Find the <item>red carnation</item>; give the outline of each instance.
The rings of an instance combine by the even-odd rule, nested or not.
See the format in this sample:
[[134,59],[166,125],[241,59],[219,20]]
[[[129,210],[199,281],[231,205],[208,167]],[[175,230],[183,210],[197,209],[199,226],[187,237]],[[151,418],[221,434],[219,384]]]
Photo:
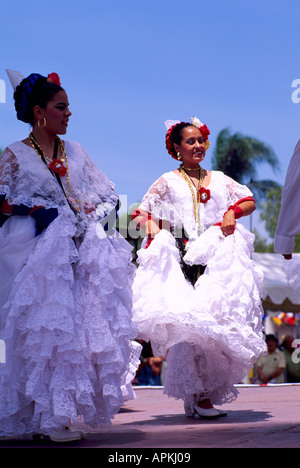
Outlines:
[[201,187],[198,193],[199,193],[199,198],[201,203],[207,203],[207,202],[210,198],[210,190],[203,187]]
[[201,133],[204,140],[205,141],[209,140],[208,139],[208,135],[209,137],[210,132],[206,124],[205,124],[200,127],[200,129]]
[[63,177],[66,173],[66,169],[62,162],[63,161],[61,161],[57,159],[53,159],[51,163],[49,164],[49,168],[53,171],[58,173],[59,175]]
[[54,72],[48,75],[48,81],[50,82],[58,85],[61,86],[60,78],[58,74]]

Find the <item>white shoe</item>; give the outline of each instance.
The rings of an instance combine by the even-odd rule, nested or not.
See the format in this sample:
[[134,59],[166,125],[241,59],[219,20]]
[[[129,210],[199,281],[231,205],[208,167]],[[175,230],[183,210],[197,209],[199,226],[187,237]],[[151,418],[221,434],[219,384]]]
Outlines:
[[217,409],[218,413],[219,411],[219,416],[223,417],[221,416],[227,416],[228,414],[228,412],[224,410]]
[[214,408],[210,408],[206,409],[202,408],[197,405],[194,406],[194,411],[201,417],[209,419],[220,417],[220,414],[218,410]]
[[185,414],[188,417],[193,417],[196,415],[198,415],[204,418],[214,418],[219,417],[224,414],[221,414],[222,410],[218,410],[214,408],[205,409],[200,407],[197,405],[193,406],[190,404],[186,402],[184,402],[184,406]]
[[68,430],[59,430],[53,431],[49,434],[49,438],[54,442],[71,442],[81,440],[82,438],[80,431],[73,431],[66,429]]

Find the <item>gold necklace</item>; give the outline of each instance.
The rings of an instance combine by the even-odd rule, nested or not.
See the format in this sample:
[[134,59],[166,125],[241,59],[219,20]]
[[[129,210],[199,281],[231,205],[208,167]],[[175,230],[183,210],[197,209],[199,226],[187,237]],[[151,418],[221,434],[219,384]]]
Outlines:
[[[67,155],[64,144],[58,136],[56,137],[59,143],[61,151],[61,160],[57,160],[48,158],[38,143],[32,132],[30,133],[29,138],[32,146],[42,161],[44,157],[44,159],[49,161],[51,163],[47,166],[52,170],[53,170],[62,176],[66,174],[67,182],[67,192],[66,197],[69,198],[69,179],[68,160]],[[57,170],[55,166],[60,165],[59,170]],[[64,160],[66,163],[66,167],[63,166]],[[66,170],[63,174],[62,168]]]
[[[198,235],[201,231],[200,218],[199,212],[200,198],[200,194],[199,192],[203,182],[204,178],[204,171],[201,166],[199,169],[200,173],[198,191],[197,189],[186,172],[185,171],[182,165],[179,168],[179,169],[187,183],[189,187],[192,196],[193,202],[194,215],[195,221],[197,225]],[[197,194],[196,196],[195,192],[194,187],[196,188]]]
[[201,169],[201,168],[200,166],[193,168],[189,168],[185,167],[182,163],[181,166],[184,170],[189,171],[195,171]]
[[67,187],[67,199],[69,199],[69,188],[70,190],[69,183],[69,176],[68,161],[67,154],[65,149],[65,145],[64,144],[59,137],[57,137],[60,145],[61,151],[62,161],[64,162],[65,160],[66,164],[66,169]]

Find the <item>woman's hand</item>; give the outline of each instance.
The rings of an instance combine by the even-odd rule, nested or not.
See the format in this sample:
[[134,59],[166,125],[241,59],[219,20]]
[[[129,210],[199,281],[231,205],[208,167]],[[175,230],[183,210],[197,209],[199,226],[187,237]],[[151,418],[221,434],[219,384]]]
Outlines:
[[151,219],[145,223],[145,231],[147,236],[149,237],[153,237],[160,232],[160,228],[158,224],[155,220]]
[[261,382],[264,384],[268,384],[270,380],[269,376],[262,374],[261,373],[260,378]]
[[234,211],[232,209],[228,211],[227,211],[224,216],[223,221],[221,225],[221,230],[225,237],[234,233],[236,223]]
[[241,217],[250,215],[256,208],[254,199],[250,200],[235,203],[235,205],[231,206],[225,214],[221,225],[221,229],[225,237],[234,233],[236,223],[236,219]]
[[144,230],[147,236],[153,238],[160,230],[159,221],[149,215],[149,213],[145,211],[137,209],[133,214],[131,218],[131,223],[136,226],[137,230],[141,229]]

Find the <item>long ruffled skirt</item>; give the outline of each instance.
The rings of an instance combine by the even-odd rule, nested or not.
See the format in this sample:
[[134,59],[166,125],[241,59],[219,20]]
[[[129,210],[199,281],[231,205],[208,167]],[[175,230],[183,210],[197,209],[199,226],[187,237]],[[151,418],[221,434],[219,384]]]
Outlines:
[[139,266],[136,272],[133,287],[133,319],[139,330],[139,338],[151,342],[155,354],[164,354],[169,350],[167,360],[168,364],[164,392],[170,396],[187,400],[209,397],[214,404],[222,404],[236,399],[237,391],[234,385],[240,382],[266,348],[262,332],[263,309],[261,303],[263,275],[255,266],[251,259],[253,236],[242,225],[237,225],[235,233],[225,238],[217,226],[211,227],[188,247],[184,259],[187,264],[207,265],[204,274],[199,278],[194,287],[186,280],[181,270],[179,253],[172,235],[164,230],[160,231],[148,248],[140,250],[138,258]]
[[0,363],[0,435],[20,435],[38,432],[47,434],[53,430],[62,428],[79,417],[87,424],[94,427],[108,423],[119,410],[124,400],[122,389],[127,389],[138,365],[140,348],[131,344],[137,333],[131,322],[132,295],[131,290],[133,271],[130,246],[123,238],[108,238],[103,231],[99,238],[96,233],[96,224],[92,223],[77,251],[72,239],[74,227],[58,217],[41,236],[35,237],[33,218],[11,217],[0,230],[0,341],[5,344],[5,363]]

